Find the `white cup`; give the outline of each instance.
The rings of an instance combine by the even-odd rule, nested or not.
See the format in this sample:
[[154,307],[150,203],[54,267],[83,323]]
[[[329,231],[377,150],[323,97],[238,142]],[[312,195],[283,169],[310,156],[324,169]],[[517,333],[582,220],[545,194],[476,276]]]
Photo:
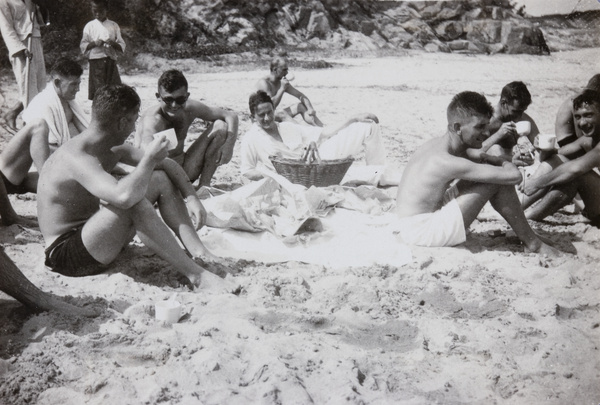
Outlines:
[[155,319],[162,321],[169,323],[177,323],[181,316],[181,305],[178,301],[174,300],[168,300],[164,301],[160,301],[155,303]]
[[295,75],[292,73],[288,73],[285,77],[287,80],[291,82],[292,81],[295,79]]
[[164,134],[168,142],[168,150],[171,150],[177,147],[178,141],[176,135],[175,129],[171,128],[170,129],[164,130],[159,132],[153,135],[156,137]]
[[528,121],[520,121],[515,124],[516,130],[519,136],[525,136],[529,134],[531,130],[531,123]]
[[551,150],[556,149],[556,136],[553,134],[540,134],[538,137],[538,147],[542,150]]

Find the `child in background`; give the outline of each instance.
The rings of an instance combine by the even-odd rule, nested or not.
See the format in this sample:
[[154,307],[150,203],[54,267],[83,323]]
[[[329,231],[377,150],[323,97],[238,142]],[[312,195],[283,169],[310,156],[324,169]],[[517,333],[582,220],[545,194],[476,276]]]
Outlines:
[[122,37],[118,24],[111,20],[107,19],[108,0],[92,0],[91,10],[95,19],[86,24],[83,31],[83,36],[80,45],[81,52],[89,59],[89,83],[88,98],[93,101],[95,91],[99,88],[105,85],[114,84],[121,84],[121,81],[116,62],[117,56],[123,53],[125,49],[125,43]]

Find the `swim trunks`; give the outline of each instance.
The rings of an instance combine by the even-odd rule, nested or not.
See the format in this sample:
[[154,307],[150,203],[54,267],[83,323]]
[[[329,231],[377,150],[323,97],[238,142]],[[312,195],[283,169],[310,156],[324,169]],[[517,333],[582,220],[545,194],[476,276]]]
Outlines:
[[4,184],[7,192],[7,194],[24,194],[29,192],[29,191],[24,184],[24,182],[19,185],[16,185],[9,181],[1,171],[0,172],[0,177]]
[[435,247],[454,246],[466,241],[466,233],[462,213],[456,199],[452,199],[440,209],[432,213],[425,213],[399,219],[395,225],[396,230],[395,232],[405,243],[420,246]]
[[67,232],[57,238],[45,251],[45,265],[51,268],[52,271],[66,276],[75,277],[79,277],[99,274],[107,270],[108,266],[102,264],[92,257],[85,247],[82,240],[82,233],[83,223],[82,225]]

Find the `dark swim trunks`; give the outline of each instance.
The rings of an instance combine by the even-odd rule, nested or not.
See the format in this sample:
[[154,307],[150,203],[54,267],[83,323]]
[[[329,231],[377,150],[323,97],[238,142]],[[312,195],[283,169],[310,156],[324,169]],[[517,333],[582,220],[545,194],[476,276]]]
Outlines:
[[29,191],[25,186],[23,183],[19,185],[16,185],[10,182],[0,170],[0,177],[4,184],[7,192],[7,194],[24,194],[29,192]]
[[51,268],[52,271],[66,276],[75,277],[79,277],[99,274],[107,270],[107,266],[102,264],[92,257],[84,245],[82,239],[82,232],[83,224],[62,235],[55,240],[50,247],[45,250],[45,265]]

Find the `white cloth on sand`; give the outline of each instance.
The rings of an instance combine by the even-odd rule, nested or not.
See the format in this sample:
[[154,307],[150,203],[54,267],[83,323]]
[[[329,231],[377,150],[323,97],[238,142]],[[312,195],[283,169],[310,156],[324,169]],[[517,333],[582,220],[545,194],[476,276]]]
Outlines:
[[339,186],[306,189],[302,186],[292,184],[282,177],[273,173],[271,177],[251,183],[232,192],[202,200],[207,212],[207,226],[202,229],[201,239],[207,248],[216,255],[265,262],[278,262],[297,261],[325,265],[338,268],[378,264],[400,266],[413,260],[409,247],[397,240],[388,224],[397,216],[393,213],[394,199],[381,190],[370,186],[351,188]]
[[[47,122],[49,129],[49,144],[59,146],[69,140],[71,136],[69,125],[67,121],[65,112],[60,99],[52,83],[48,83],[46,87],[42,92],[35,96],[23,113],[23,121],[27,123],[37,119],[43,119]],[[89,120],[78,103],[74,100],[69,100],[68,103],[74,115],[74,118],[78,119],[86,128],[89,124]]]

